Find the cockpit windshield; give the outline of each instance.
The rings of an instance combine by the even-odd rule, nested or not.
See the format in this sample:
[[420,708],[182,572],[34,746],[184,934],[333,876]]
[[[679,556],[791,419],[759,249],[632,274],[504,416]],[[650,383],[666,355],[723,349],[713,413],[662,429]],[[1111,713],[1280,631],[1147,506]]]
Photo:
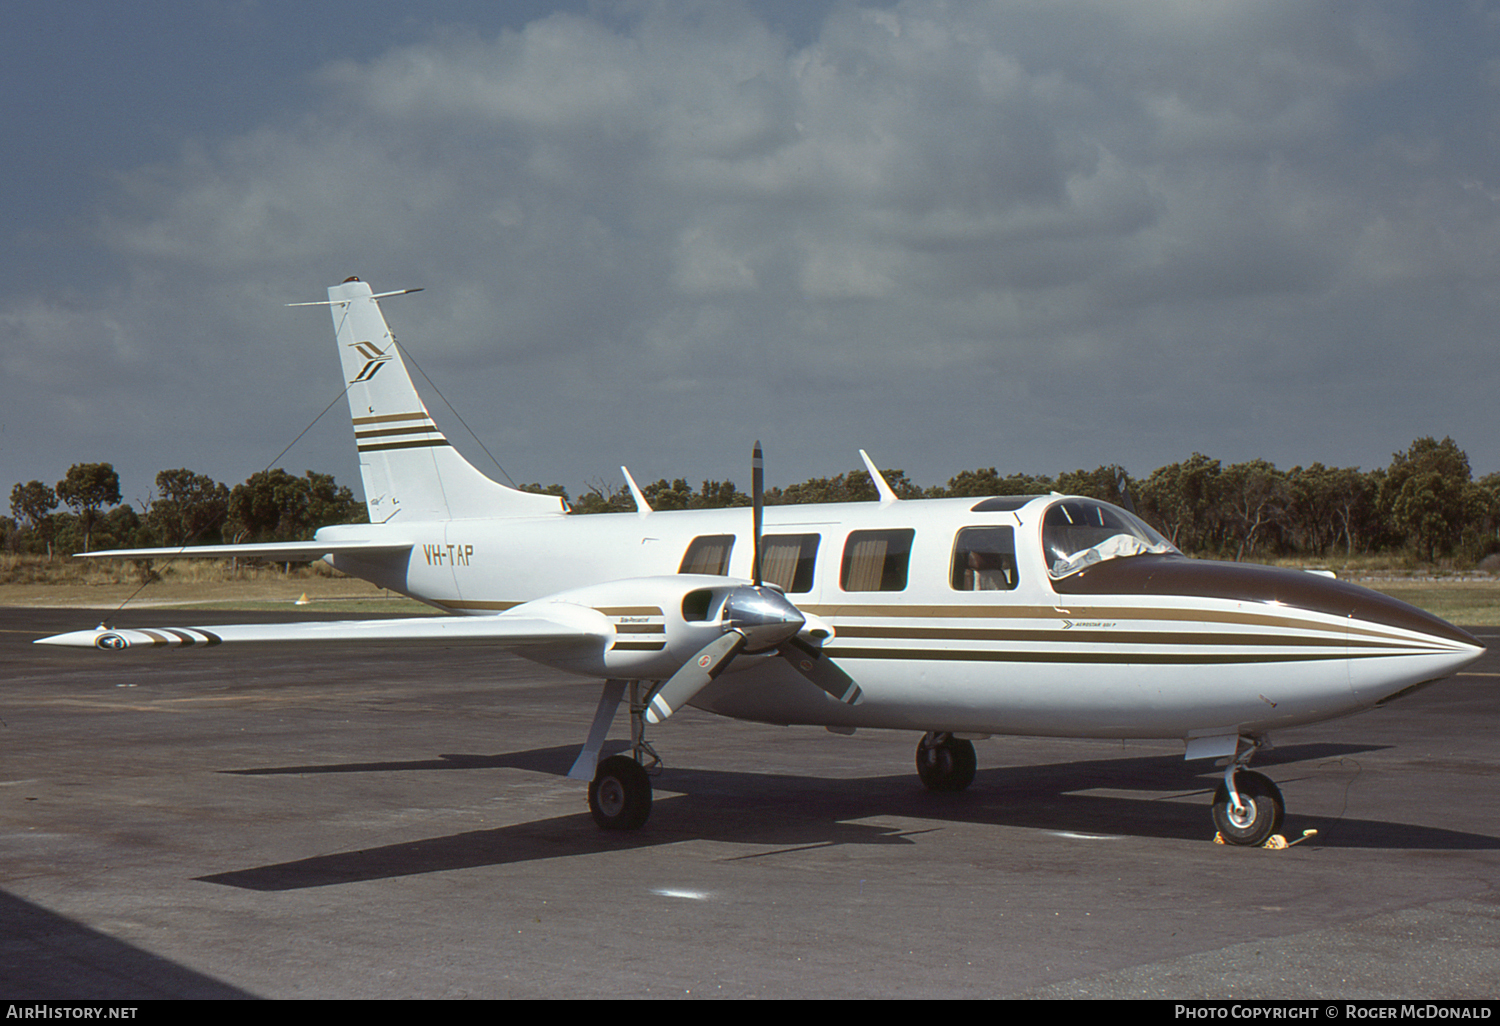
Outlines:
[[1180,554],[1172,544],[1134,515],[1110,504],[1088,499],[1066,499],[1051,506],[1045,514],[1042,532],[1043,549],[1049,563],[1049,572],[1053,578],[1065,577],[1105,560],[1148,553]]

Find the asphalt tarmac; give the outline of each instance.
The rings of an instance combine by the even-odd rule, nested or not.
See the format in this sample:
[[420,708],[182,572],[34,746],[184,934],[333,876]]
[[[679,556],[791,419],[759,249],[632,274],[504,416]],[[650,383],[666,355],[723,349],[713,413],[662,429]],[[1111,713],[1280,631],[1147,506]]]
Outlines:
[[[914,776],[915,735],[871,730],[850,736],[725,721],[688,708],[648,735],[664,758],[651,822],[630,836],[601,833],[588,815],[583,785],[564,777],[588,728],[599,687],[477,648],[410,652],[213,650],[118,655],[32,647],[33,637],[93,625],[79,611],[0,609],[0,999],[810,997],[1495,998],[1500,967],[1500,657],[1488,655],[1462,675],[1361,717],[1285,732],[1256,764],[1282,787],[1289,839],[1315,828],[1317,837],[1282,851],[1215,846],[1208,806],[1217,771],[1182,759],[1181,744],[997,738],[980,743],[977,782],[960,795],[929,795]],[[120,625],[204,624],[297,618],[297,614],[140,612]],[[1500,628],[1473,629],[1493,647]],[[628,736],[623,713],[611,737]]]

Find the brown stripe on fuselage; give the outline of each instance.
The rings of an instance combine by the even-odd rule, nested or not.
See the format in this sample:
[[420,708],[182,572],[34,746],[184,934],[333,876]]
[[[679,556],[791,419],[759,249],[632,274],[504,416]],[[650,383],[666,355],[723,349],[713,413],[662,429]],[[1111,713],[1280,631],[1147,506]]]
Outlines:
[[837,637],[845,638],[968,641],[987,641],[1104,644],[1188,644],[1193,645],[1305,647],[1334,645],[1371,648],[1387,648],[1391,642],[1344,639],[1341,632],[1321,637],[1310,637],[1281,634],[1242,634],[1219,632],[1087,630],[1078,628],[1039,630],[850,625],[842,625],[837,628]]
[[1326,661],[1347,658],[1343,652],[1312,653],[1120,652],[1079,652],[1008,650],[996,651],[944,649],[848,648],[828,644],[824,649],[825,656],[837,660],[860,659],[1040,663],[1207,665]]

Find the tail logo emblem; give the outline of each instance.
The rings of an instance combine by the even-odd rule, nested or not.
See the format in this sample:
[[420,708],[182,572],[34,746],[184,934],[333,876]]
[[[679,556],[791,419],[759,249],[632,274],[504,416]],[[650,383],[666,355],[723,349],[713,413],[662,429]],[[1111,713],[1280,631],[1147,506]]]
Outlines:
[[354,379],[350,380],[350,384],[370,381],[382,366],[394,357],[390,354],[384,352],[367,341],[350,344],[365,358],[366,362]]

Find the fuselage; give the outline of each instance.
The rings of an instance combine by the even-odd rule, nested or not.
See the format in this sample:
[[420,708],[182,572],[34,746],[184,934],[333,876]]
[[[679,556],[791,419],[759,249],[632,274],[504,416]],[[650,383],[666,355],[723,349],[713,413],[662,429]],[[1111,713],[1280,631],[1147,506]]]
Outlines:
[[[1107,504],[1055,495],[986,500],[958,499],[766,507],[765,574],[801,610],[834,629],[822,650],[860,684],[865,700],[851,707],[832,700],[774,658],[743,657],[691,703],[721,715],[764,722],[1077,737],[1185,738],[1249,734],[1349,715],[1462,668],[1484,651],[1470,634],[1420,610],[1363,588],[1304,571],[1188,559],[1165,546],[1096,527],[1086,538],[1067,519],[1137,520]],[[320,542],[376,535],[411,543],[404,561],[340,554],[331,560],[339,569],[456,614],[493,615],[546,596],[610,582],[690,573],[748,580],[753,556],[751,510],[738,509],[454,520],[324,529]],[[594,605],[614,621],[619,660],[650,657],[650,646],[690,626],[672,600],[628,608]]]

